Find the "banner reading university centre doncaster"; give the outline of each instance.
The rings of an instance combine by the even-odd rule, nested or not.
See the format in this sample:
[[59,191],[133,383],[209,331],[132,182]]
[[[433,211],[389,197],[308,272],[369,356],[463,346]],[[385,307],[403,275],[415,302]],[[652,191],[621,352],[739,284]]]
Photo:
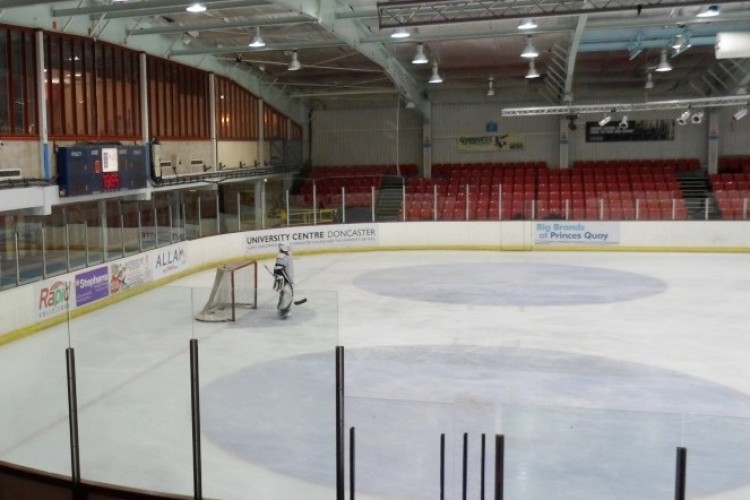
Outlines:
[[244,240],[246,253],[257,253],[275,251],[280,243],[288,243],[294,249],[307,249],[353,247],[358,246],[378,246],[378,224],[349,224],[343,225],[286,228],[264,231],[256,231],[248,232]]
[[564,244],[587,245],[598,245],[619,244],[619,232],[620,226],[618,222],[587,222],[548,221],[534,223],[534,244]]
[[463,152],[477,152],[500,151],[520,150],[524,149],[524,136],[517,134],[504,134],[500,135],[466,136],[458,137],[458,151]]

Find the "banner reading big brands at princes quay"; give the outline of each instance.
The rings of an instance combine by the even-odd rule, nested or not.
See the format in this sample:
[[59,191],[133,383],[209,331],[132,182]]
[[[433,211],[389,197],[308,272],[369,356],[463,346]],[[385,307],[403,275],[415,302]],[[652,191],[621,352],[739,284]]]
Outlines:
[[607,245],[620,243],[620,226],[618,222],[579,222],[557,221],[534,222],[534,244],[564,244],[587,245]]

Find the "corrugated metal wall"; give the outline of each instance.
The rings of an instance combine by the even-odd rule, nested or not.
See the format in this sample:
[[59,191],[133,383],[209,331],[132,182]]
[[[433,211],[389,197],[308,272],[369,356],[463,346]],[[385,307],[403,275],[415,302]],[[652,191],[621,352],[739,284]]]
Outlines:
[[[432,110],[432,163],[457,163],[542,161],[551,167],[560,166],[560,130],[567,130],[567,120],[556,115],[501,118],[501,105],[465,104],[434,104]],[[392,108],[316,111],[313,116],[313,164],[320,165],[395,164],[396,106]],[[626,142],[586,142],[585,122],[597,122],[601,117],[597,115],[584,115],[577,120],[578,130],[569,132],[569,164],[579,160],[678,158],[696,158],[705,166],[707,161],[709,137],[709,120],[707,115],[701,124],[675,125],[674,140]],[[715,110],[719,115],[719,155],[750,155],[750,116],[738,122],[732,119],[735,108],[726,107]],[[399,118],[400,164],[415,163],[421,165],[422,142],[421,119],[416,111],[402,109]],[[464,136],[501,135],[505,134],[518,135],[523,139],[523,150],[470,152],[459,151],[458,138]],[[638,112],[629,116],[629,120],[662,120],[673,121],[680,113],[673,111]],[[621,120],[622,115],[614,113],[612,122]],[[497,124],[497,131],[492,131],[492,124]]]
[[[398,111],[395,102],[393,108],[381,108],[350,110],[316,110],[312,116],[312,163],[317,166],[346,165],[358,165],[421,164],[422,121],[418,112],[414,110],[407,110],[402,107]],[[396,146],[397,142],[399,146],[397,155]]]
[[[433,106],[432,140],[433,144],[433,164],[442,163],[516,162],[543,161],[550,165],[557,165],[559,156],[558,116],[535,116],[512,118],[501,118],[501,106],[488,104],[443,104]],[[490,135],[507,135],[520,137],[523,142],[523,149],[504,151],[466,152],[459,151],[458,137]],[[492,125],[497,125],[497,131],[492,131]]]

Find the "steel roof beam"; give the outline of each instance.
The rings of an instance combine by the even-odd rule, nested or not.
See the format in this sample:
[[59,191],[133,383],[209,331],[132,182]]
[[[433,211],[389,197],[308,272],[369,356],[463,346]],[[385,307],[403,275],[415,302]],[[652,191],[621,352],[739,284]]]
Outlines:
[[[523,1],[502,1],[478,0],[471,2],[464,0],[432,0],[428,1],[393,1],[377,3],[379,23],[380,29],[450,24],[494,20],[511,19],[557,17],[607,13],[706,6],[706,0],[689,0],[685,1],[667,0],[588,0],[584,2],[564,2],[557,0]],[[715,0],[710,3],[714,5],[747,3],[743,0]]]
[[694,99],[686,99],[666,101],[657,101],[637,103],[618,103],[583,105],[572,105],[533,107],[505,108],[501,110],[501,117],[547,115],[592,114],[610,112],[629,112],[663,110],[693,108],[698,108],[741,105],[750,103],[750,95],[734,95],[736,96],[713,97]]
[[146,28],[134,29],[127,32],[131,36],[147,35],[156,34],[175,34],[190,31],[201,31],[201,32],[231,28],[247,28],[296,24],[314,22],[309,17],[303,16],[291,16],[286,18],[280,18],[263,20],[221,21],[206,23],[182,24],[173,24],[165,26],[158,26]]
[[[118,18],[137,17],[184,12],[187,4],[187,0],[155,0],[146,2],[127,3],[112,5],[102,5],[74,8],[52,8],[52,17],[66,17],[98,15],[104,15],[108,18]],[[220,0],[213,2],[204,2],[209,9],[225,9],[267,5],[270,3],[266,0]]]

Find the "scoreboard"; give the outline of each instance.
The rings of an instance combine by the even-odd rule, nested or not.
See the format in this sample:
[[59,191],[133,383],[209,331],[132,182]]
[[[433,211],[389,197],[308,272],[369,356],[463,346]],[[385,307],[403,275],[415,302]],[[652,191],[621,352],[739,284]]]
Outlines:
[[58,180],[60,195],[66,197],[87,195],[99,193],[138,189],[147,187],[150,158],[148,146],[92,145],[60,147],[57,152]]

